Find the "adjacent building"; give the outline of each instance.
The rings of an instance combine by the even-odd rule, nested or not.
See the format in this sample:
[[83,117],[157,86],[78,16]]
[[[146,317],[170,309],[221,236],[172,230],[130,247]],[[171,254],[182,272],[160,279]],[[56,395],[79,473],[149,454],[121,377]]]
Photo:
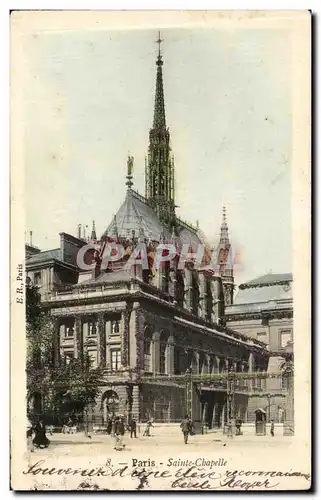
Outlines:
[[[249,402],[248,415],[249,420],[254,420],[254,412],[258,407],[267,411],[268,420],[272,419],[276,422],[284,422],[290,430],[294,429],[293,404],[293,399],[287,397],[289,391],[293,384],[293,296],[292,292],[293,284],[292,274],[268,274],[257,278],[246,283],[241,284],[233,304],[227,307],[225,311],[227,325],[249,337],[265,343],[270,352],[270,357],[268,366],[266,384],[261,394],[252,397]],[[279,372],[283,375],[279,378],[269,378],[269,374]]]

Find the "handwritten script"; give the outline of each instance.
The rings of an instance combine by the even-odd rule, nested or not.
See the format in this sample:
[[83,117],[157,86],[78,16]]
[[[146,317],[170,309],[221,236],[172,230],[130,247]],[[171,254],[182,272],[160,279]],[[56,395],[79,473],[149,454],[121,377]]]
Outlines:
[[[43,476],[76,476],[90,478],[137,478],[140,485],[148,484],[150,480],[156,480],[161,482],[168,481],[171,489],[217,490],[220,489],[251,490],[260,489],[267,490],[275,488],[280,485],[280,478],[286,478],[302,477],[310,482],[310,474],[290,470],[286,471],[240,470],[231,470],[221,471],[209,470],[205,467],[189,466],[191,467],[181,467],[174,470],[170,468],[160,469],[156,467],[149,468],[141,467],[130,467],[127,465],[120,467],[111,464],[110,459],[102,466],[90,468],[66,468],[46,467],[45,460],[39,460],[34,464],[29,466],[23,473],[24,475]],[[108,487],[108,481],[104,481],[104,486]]]

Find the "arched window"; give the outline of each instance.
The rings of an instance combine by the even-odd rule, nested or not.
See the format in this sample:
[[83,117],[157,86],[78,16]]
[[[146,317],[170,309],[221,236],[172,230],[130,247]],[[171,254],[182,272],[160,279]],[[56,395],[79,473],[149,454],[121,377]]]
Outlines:
[[208,361],[206,356],[204,353],[200,353],[199,364],[199,370],[200,374],[204,374],[208,373]]
[[226,366],[225,359],[221,358],[220,357],[219,364],[219,373],[224,373],[226,370]]
[[190,354],[190,367],[192,368],[192,372],[193,374],[197,374],[198,372],[198,364],[197,353],[193,351],[191,351]]
[[293,376],[293,364],[290,362],[285,362],[280,367],[282,375],[281,378],[281,386],[282,390],[289,390],[291,385],[291,380]]
[[113,390],[108,390],[103,394],[102,398],[101,405],[103,412],[104,418],[104,422],[107,423],[108,418],[112,417],[118,414],[119,412],[119,397],[117,393]]
[[167,331],[162,331],[160,335],[160,354],[159,365],[160,373],[164,374],[167,373],[168,369],[167,363],[168,343],[168,339],[169,335]]
[[147,326],[144,331],[144,371],[147,372],[152,372],[152,332],[151,328]]
[[174,374],[180,374],[182,371],[182,364],[181,359],[182,353],[180,348],[176,346],[174,348]]

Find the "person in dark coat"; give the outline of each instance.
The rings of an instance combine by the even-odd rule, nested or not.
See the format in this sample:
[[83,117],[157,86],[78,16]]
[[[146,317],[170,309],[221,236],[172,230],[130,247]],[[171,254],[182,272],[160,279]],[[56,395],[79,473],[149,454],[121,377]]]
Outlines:
[[237,419],[235,424],[236,428],[236,435],[241,435],[241,431],[242,421],[241,419]]
[[274,421],[272,418],[271,422],[270,433],[273,438],[274,436]]
[[151,419],[149,419],[146,424],[146,426],[143,436],[151,437],[149,436],[151,436],[150,432],[150,428],[153,427]]
[[188,436],[192,429],[192,423],[188,415],[185,415],[185,417],[182,421],[180,426],[183,433],[184,439],[184,443],[187,444],[188,440]]
[[136,420],[135,419],[131,419],[130,424],[130,437],[132,438],[134,434],[134,437],[137,438],[136,432],[137,426]]
[[45,448],[49,446],[50,442],[48,438],[46,436],[46,431],[45,426],[43,420],[40,420],[38,424],[35,427],[35,436],[33,440],[33,443],[36,447],[41,448]]
[[123,437],[125,433],[125,426],[124,421],[122,417],[116,417],[115,422],[115,445],[114,449],[118,450],[118,451],[123,449],[124,448],[123,441]]
[[107,434],[110,435],[112,430],[112,420],[113,419],[109,418],[107,424]]

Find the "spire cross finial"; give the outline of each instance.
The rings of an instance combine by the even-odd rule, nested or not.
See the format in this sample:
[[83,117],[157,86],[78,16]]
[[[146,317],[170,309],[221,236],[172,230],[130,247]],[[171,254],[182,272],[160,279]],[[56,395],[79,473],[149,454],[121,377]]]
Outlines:
[[161,55],[160,50],[160,46],[163,41],[164,40],[160,38],[160,30],[158,33],[158,38],[155,43],[158,43],[159,48],[158,49],[158,56],[160,59]]

